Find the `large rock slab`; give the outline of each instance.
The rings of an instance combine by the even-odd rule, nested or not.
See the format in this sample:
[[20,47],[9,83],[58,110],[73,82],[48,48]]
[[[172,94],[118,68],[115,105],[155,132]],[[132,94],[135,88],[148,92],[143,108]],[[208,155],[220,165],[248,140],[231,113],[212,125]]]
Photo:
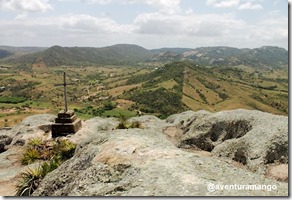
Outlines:
[[[57,169],[47,175],[33,195],[38,196],[288,196],[287,172],[288,166],[288,118],[257,111],[236,110],[216,113],[204,111],[195,112],[189,111],[171,116],[165,120],[161,120],[153,116],[144,116],[132,118],[128,121],[139,121],[143,128],[139,129],[117,130],[118,120],[113,118],[95,118],[85,121],[82,128],[76,134],[65,136],[78,145],[73,157],[64,163]],[[4,148],[8,150],[0,154],[1,165],[0,170],[0,183],[7,186],[4,191],[0,189],[0,195],[14,195],[14,186],[17,174],[25,168],[19,164],[19,159],[24,145],[29,139],[37,137],[44,139],[51,139],[50,126],[54,121],[55,115],[36,115],[26,119],[19,125],[11,128],[0,130],[0,134]],[[212,188],[217,184],[221,186],[249,185],[266,186],[266,189],[259,189],[239,190]]]
[[[169,120],[164,121],[154,117],[148,116],[131,119],[141,122],[144,128],[140,129],[116,130],[114,129],[118,123],[116,119],[109,119],[95,118],[85,122],[83,127],[77,134],[69,136],[72,141],[78,141],[78,145],[74,157],[62,164],[59,168],[47,175],[33,195],[36,196],[258,196],[288,196],[288,184],[271,179],[265,178],[263,175],[254,173],[244,167],[238,167],[237,162],[230,160],[222,159],[216,156],[205,156],[204,154],[188,152],[178,148],[162,133],[166,128],[174,126],[175,121],[181,123],[182,119],[178,120]],[[213,184],[222,184],[231,185],[238,184],[247,185],[255,184],[262,185],[270,185],[278,189],[268,190],[214,190],[207,187]],[[192,116],[187,114],[182,116],[185,120]]]

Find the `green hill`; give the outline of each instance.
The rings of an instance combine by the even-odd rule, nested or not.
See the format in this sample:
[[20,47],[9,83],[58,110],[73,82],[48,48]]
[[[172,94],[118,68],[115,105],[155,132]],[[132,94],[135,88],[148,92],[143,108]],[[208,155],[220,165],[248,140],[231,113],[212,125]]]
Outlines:
[[0,46],[0,63],[4,63],[19,66],[31,66],[34,64],[40,64],[48,66],[60,66],[64,65],[71,66],[87,66],[99,64],[104,65],[136,65],[139,63],[145,63],[148,65],[152,63],[164,64],[176,61],[191,61],[206,66],[234,66],[243,65],[259,69],[288,69],[288,51],[282,48],[276,47],[266,46],[254,49],[241,49],[230,47],[218,46],[220,47],[202,47],[194,49],[180,48],[165,48],[152,50],[148,50],[140,46],[127,44],[119,44],[111,46],[99,48],[87,47],[66,47],[54,46],[48,49],[42,48],[37,48],[29,47],[25,48],[3,47]]
[[228,67],[222,67],[206,68],[190,62],[174,62],[150,73],[129,78],[127,84],[133,84],[142,83],[141,87],[132,90],[125,93],[122,97],[136,102],[136,108],[148,113],[160,113],[162,117],[170,115],[186,109],[215,111],[235,109],[240,108],[255,109],[278,114],[288,115],[288,78],[271,78],[274,72],[258,72],[254,69],[245,70],[240,68]]
[[126,65],[136,63],[143,61],[147,59],[152,55],[150,51],[136,45],[121,44],[112,46],[100,48],[82,47],[66,47],[54,46],[43,51],[28,55],[20,56],[21,57],[10,59],[5,62],[16,65],[26,65],[39,64],[41,63],[47,66],[76,65],[78,66],[85,65],[101,64],[116,65]]
[[244,65],[254,67],[260,69],[269,69],[288,68],[288,51],[282,48],[276,47],[266,46],[261,48],[251,49],[241,49],[229,47],[202,47],[191,50],[186,51],[179,53],[175,50],[168,49],[165,51],[160,52],[151,58],[149,62],[163,62],[182,61],[186,60],[198,63],[198,64],[212,66],[231,66]]

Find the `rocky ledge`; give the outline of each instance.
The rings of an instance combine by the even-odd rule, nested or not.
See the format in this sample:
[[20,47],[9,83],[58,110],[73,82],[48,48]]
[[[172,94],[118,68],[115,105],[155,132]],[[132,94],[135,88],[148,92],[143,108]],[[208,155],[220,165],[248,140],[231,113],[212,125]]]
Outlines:
[[[235,110],[215,113],[203,111],[194,112],[189,111],[171,116],[164,121],[152,116],[131,117],[130,121],[137,121],[142,124],[142,128],[126,129],[116,129],[119,122],[113,118],[95,118],[85,121],[81,130],[75,134],[66,136],[78,145],[73,157],[45,177],[33,195],[38,196],[264,196],[288,196],[288,117],[269,114],[258,111]],[[50,115],[28,117],[23,123],[8,130],[4,129],[0,131],[0,139],[4,152],[0,154],[1,163],[6,163],[5,167],[0,167],[0,183],[15,181],[16,173],[24,169],[13,162],[16,149],[20,149],[29,138],[36,137],[50,138],[49,128],[54,116]],[[8,173],[9,167],[14,167],[14,173]],[[253,189],[241,188],[256,185]],[[237,186],[241,189],[231,189]],[[222,190],[222,186],[228,187]]]

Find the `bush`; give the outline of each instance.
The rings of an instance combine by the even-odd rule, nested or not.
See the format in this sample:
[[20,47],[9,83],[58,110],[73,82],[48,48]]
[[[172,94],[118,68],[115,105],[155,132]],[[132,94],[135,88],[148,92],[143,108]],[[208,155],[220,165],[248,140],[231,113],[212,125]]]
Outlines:
[[104,110],[111,110],[115,108],[116,106],[113,102],[109,101],[110,102],[106,102],[103,107]]
[[122,129],[137,128],[142,128],[142,127],[141,123],[137,121],[129,122],[126,116],[122,114],[119,114],[119,118],[118,116],[120,122],[116,128],[118,129]]

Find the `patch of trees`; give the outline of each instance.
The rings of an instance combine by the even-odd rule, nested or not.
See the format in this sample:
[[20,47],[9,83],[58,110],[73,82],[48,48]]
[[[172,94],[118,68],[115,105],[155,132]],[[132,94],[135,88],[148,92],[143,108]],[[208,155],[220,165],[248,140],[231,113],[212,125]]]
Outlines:
[[243,70],[235,68],[227,67],[225,68],[219,68],[218,71],[220,74],[223,74],[228,76],[228,78],[235,77],[241,80],[243,79],[243,76],[242,76],[245,72]]
[[218,92],[219,97],[224,100],[226,100],[229,96],[225,93]]
[[159,113],[159,117],[161,118],[165,118],[170,115],[184,111],[184,107],[182,102],[181,100],[181,96],[164,88],[158,88],[160,89],[149,91],[144,91],[136,92],[131,95],[129,99],[138,103],[139,107],[142,112],[151,113]]
[[214,83],[208,81],[203,78],[197,77],[198,80],[207,88],[213,90],[219,89],[220,87],[221,86]]
[[263,86],[257,85],[258,88],[263,89],[269,90],[273,90],[277,89],[277,85],[271,86]]
[[21,103],[26,101],[26,98],[24,97],[8,96],[4,96],[0,97],[0,103],[9,103],[14,104]]
[[106,112],[104,111],[114,110],[112,109],[116,108],[117,104],[111,101],[107,101],[109,102],[106,102],[100,107],[87,106],[87,107],[80,109],[75,108],[74,111],[75,112],[81,114],[81,115],[84,114],[90,115],[95,117],[98,116],[104,116],[102,115]]
[[[265,94],[266,95],[261,96],[258,94],[255,93],[251,95],[252,98],[264,104],[268,105],[281,111],[287,114],[288,114],[288,106],[283,103],[280,99],[280,98],[276,100],[275,99],[271,99],[271,97],[269,97],[269,96]],[[288,101],[288,98],[287,99]]]
[[200,97],[203,101],[204,103],[208,104],[208,102],[204,94],[202,94],[197,88],[196,91]]
[[[128,79],[127,84],[135,84],[148,81],[148,82],[154,80],[161,82],[169,80],[175,80],[178,84],[182,85],[183,81],[183,72],[185,67],[184,63],[177,62],[173,62],[175,63],[168,64],[163,67],[156,70],[147,74],[140,75],[132,77]],[[156,79],[159,77],[159,80]]]

